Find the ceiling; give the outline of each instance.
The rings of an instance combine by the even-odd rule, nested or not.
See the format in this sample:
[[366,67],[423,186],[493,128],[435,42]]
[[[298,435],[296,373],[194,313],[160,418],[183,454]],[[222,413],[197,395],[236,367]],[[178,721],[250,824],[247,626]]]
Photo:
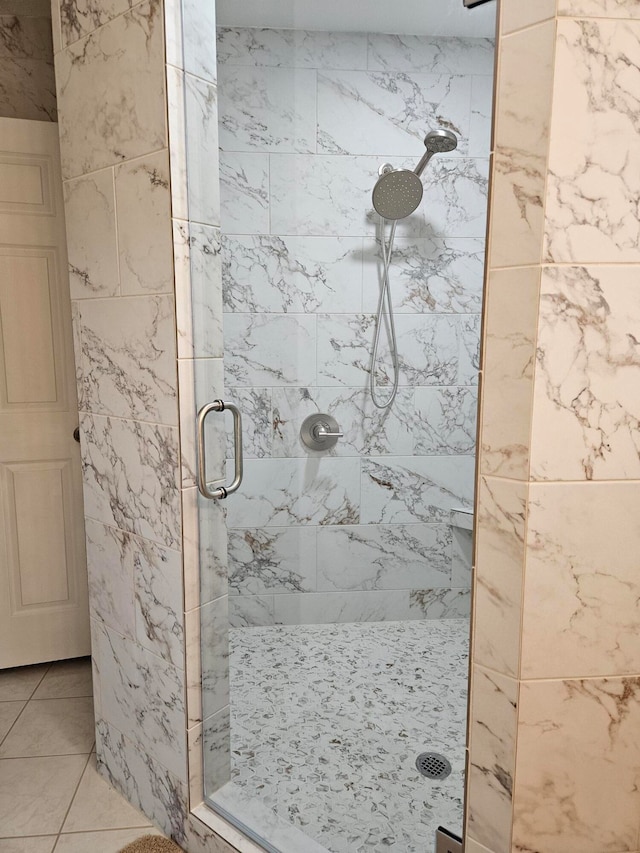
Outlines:
[[216,0],[218,24],[224,26],[261,27],[337,31],[360,31],[439,36],[495,37],[496,2],[489,2],[471,9],[464,8],[462,0],[320,0],[220,0]]

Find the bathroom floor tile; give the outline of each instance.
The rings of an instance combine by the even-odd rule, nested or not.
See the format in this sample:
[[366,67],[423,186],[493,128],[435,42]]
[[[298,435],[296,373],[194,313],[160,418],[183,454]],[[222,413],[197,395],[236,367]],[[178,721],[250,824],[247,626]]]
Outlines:
[[27,700],[29,699],[51,665],[47,663],[33,666],[7,669],[0,672],[0,701]]
[[97,773],[95,754],[92,755],[86,768],[63,827],[63,833],[136,827],[149,827],[150,823],[144,815],[132,806]]
[[92,682],[91,661],[89,657],[80,659],[57,662],[52,665],[37,688],[33,696],[34,699],[68,698],[77,697],[92,697]]
[[59,832],[74,792],[87,762],[87,755],[70,755],[66,756],[7,759],[0,760],[0,825],[3,836],[10,837],[38,834],[50,834]]
[[91,752],[94,740],[94,728],[93,703],[90,697],[79,698],[35,700],[29,703],[0,748],[0,758],[81,754],[87,754]]
[[122,847],[146,835],[162,835],[156,830],[149,827],[134,829],[123,829],[107,831],[74,833],[70,834],[62,834],[59,838],[56,848],[56,853],[86,853],[90,850],[99,851],[99,853],[118,853]]
[[0,838],[0,853],[52,853],[57,837],[55,834],[46,836],[5,839]]
[[0,743],[8,732],[26,703],[23,701],[17,701],[13,702],[0,702]]

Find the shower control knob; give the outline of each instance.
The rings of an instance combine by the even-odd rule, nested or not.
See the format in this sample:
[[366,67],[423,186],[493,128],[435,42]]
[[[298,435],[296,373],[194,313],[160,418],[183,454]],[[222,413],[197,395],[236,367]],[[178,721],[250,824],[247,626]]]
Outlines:
[[343,437],[343,433],[340,428],[337,422],[332,416],[325,414],[314,414],[307,417],[301,426],[300,435],[303,444],[308,448],[315,451],[324,451],[332,449],[336,444],[339,438]]

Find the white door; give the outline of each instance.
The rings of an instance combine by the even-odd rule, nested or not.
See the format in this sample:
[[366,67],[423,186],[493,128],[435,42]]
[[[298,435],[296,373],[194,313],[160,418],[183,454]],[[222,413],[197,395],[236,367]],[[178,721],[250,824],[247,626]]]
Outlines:
[[57,124],[2,118],[0,122],[0,668],[86,655],[90,650],[87,581],[79,446],[72,435],[77,424],[77,404]]

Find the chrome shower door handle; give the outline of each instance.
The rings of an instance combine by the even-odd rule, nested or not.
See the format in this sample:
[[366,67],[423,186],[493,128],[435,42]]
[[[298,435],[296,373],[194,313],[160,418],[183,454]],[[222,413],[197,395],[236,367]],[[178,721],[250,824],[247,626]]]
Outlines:
[[[220,500],[237,491],[242,482],[243,476],[242,423],[241,411],[233,404],[218,399],[200,408],[197,417],[197,441],[198,463],[197,481],[200,493],[206,498],[212,500]],[[212,412],[223,412],[227,410],[231,411],[234,421],[234,457],[235,463],[233,480],[230,484],[216,488],[212,491],[208,489],[206,474],[206,450],[205,423],[208,415]]]

